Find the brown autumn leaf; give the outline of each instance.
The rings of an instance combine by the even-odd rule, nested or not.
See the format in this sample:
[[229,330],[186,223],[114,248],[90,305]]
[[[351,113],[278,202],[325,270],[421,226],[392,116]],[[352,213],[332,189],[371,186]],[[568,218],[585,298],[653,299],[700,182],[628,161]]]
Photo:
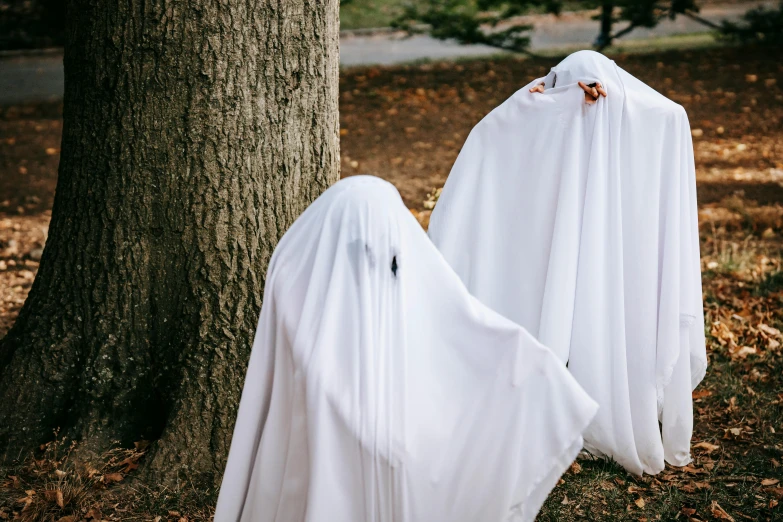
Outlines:
[[60,508],[64,508],[64,501],[62,491],[58,489],[54,490],[45,490],[44,495],[46,500],[51,502],[55,502]]
[[644,500],[641,496],[634,501],[634,502],[637,507],[641,509],[643,509],[645,506],[646,505]]
[[694,448],[702,449],[706,451],[708,453],[710,453],[720,448],[720,446],[718,445],[712,444],[705,441],[694,445]]
[[128,457],[116,465],[120,466],[124,466],[123,473],[128,473],[133,470],[137,469],[139,467],[136,461],[137,461],[138,457]]
[[95,507],[91,507],[87,512],[84,517],[86,519],[90,519],[99,521],[103,519],[102,513],[99,508]]
[[735,519],[724,510],[718,503],[718,502],[713,500],[710,509],[712,515],[716,518],[723,520],[727,520],[730,522],[735,522]]
[[107,484],[115,482],[121,482],[123,479],[123,475],[119,473],[110,473],[103,476],[103,482]]
[[779,479],[763,479],[761,483],[762,486],[771,486],[775,485],[779,483]]
[[769,336],[774,337],[779,337],[781,334],[780,330],[777,329],[769,326],[763,323],[760,323],[757,328],[761,331]]
[[755,355],[757,352],[756,348],[751,346],[729,346],[729,353],[733,358],[742,359],[746,358],[749,355]]
[[691,516],[695,514],[696,513],[696,509],[684,507],[680,510],[683,515],[687,516]]
[[77,516],[73,515],[69,515],[60,518],[55,522],[77,522],[78,518]]

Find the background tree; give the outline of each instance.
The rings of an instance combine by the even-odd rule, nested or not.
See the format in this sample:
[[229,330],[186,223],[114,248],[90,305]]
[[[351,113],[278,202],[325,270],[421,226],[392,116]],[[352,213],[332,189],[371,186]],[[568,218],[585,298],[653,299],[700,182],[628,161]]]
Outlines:
[[[403,15],[395,22],[396,26],[411,32],[421,30],[421,23],[431,35],[440,39],[453,39],[465,44],[482,44],[517,52],[526,52],[530,42],[528,33],[532,28],[519,17],[535,9],[557,14],[563,7],[563,0],[424,0],[406,5]],[[610,45],[614,39],[619,38],[639,27],[653,27],[666,17],[673,18],[678,14],[686,14],[705,23],[710,23],[698,18],[695,0],[585,0],[577,3],[586,8],[599,8],[600,30],[596,39],[596,47],[602,49]],[[613,33],[614,24],[626,22],[625,28]]]
[[51,47],[62,46],[64,38],[65,1],[61,0],[0,0],[0,50],[15,49],[21,49],[33,47]]
[[0,344],[0,457],[15,458],[51,436],[53,429],[83,442],[84,453],[101,451],[117,440],[125,444],[142,439],[154,441],[147,465],[148,473],[167,479],[179,473],[208,480],[220,475],[229,444],[250,347],[261,303],[265,269],[276,243],[300,212],[338,177],[338,0],[274,2],[270,0],[207,2],[189,0],[108,2],[73,0],[68,3],[65,43],[65,87],[62,153],[49,236],[35,283],[14,327]]
[[749,10],[743,17],[742,21],[738,23],[724,21],[720,27],[721,32],[726,39],[743,43],[756,43],[777,46],[783,46],[783,1],[781,1],[776,9],[762,6]]

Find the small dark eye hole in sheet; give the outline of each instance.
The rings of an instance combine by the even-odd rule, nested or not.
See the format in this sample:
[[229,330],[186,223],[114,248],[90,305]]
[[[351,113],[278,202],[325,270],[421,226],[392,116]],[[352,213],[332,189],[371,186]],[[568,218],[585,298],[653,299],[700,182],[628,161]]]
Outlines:
[[392,272],[394,277],[396,277],[398,268],[397,260],[395,254],[392,259],[391,266],[391,270]]

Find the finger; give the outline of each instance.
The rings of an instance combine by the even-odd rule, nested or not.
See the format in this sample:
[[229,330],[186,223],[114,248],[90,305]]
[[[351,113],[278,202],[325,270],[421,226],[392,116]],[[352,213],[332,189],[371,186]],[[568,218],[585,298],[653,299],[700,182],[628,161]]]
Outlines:
[[587,85],[581,81],[579,81],[578,84],[587,94],[592,94],[592,88]]
[[544,83],[539,83],[541,84],[537,85],[530,89],[531,94],[532,93],[537,92],[543,93],[544,91]]
[[607,97],[607,93],[600,83],[597,83],[596,86],[597,91],[604,97]]

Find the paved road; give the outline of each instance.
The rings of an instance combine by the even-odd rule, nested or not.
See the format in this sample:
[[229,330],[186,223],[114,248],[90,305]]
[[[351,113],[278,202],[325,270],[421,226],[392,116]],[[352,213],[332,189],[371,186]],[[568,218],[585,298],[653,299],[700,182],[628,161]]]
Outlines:
[[[476,45],[464,46],[451,42],[439,41],[423,35],[411,37],[388,33],[362,36],[342,35],[341,40],[341,66],[346,67],[365,65],[389,65],[409,62],[422,59],[449,59],[459,57],[497,54],[498,50],[490,47]],[[0,104],[5,105],[29,101],[54,100],[61,98],[63,90],[62,54],[49,54],[0,58]],[[598,32],[597,22],[580,13],[565,13],[559,17],[545,15],[528,17],[528,22],[534,26],[530,48],[534,51],[569,48],[589,48]],[[686,17],[679,17],[675,20],[665,20],[653,29],[636,29],[622,40],[635,40],[704,32],[706,27]],[[772,5],[776,2],[766,1],[739,5],[705,8],[701,13],[704,18],[717,22],[726,18],[735,20],[753,4]]]

